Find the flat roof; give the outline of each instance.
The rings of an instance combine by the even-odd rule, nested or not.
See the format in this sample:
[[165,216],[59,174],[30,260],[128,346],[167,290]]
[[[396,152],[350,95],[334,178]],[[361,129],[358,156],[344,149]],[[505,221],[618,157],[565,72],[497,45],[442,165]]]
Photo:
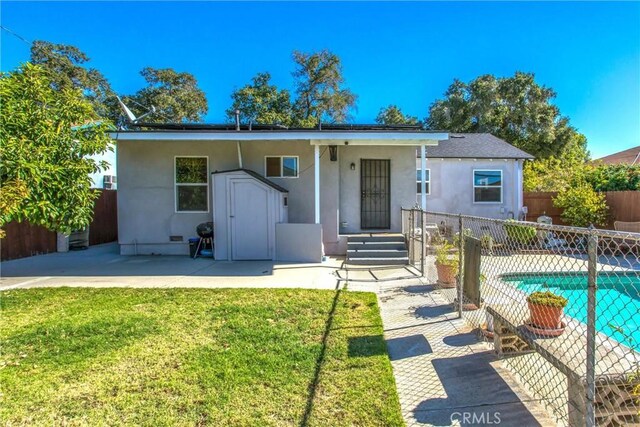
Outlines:
[[122,132],[140,132],[164,130],[167,131],[207,131],[226,132],[230,131],[237,132],[320,132],[402,132],[439,133],[443,131],[424,130],[421,125],[392,125],[370,124],[321,124],[317,127],[292,127],[276,124],[242,124],[238,127],[234,124],[177,123],[167,123],[137,122],[139,123],[129,125],[136,129],[119,131]]
[[113,139],[124,141],[235,141],[290,141],[294,140],[307,141],[315,145],[436,145],[439,141],[448,139],[448,133],[422,130],[420,126],[408,125],[357,125],[353,124],[329,125],[323,125],[318,128],[290,128],[274,125],[241,125],[238,130],[235,125],[219,125],[184,123],[168,123],[162,124],[136,123],[136,129],[121,130],[109,132]]

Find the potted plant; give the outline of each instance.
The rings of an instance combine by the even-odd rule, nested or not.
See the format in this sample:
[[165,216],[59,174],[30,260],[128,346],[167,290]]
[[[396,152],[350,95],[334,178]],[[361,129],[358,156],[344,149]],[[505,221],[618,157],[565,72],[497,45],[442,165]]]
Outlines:
[[561,320],[564,308],[568,303],[567,299],[552,292],[547,290],[534,292],[527,297],[527,301],[531,317],[530,321],[534,325],[543,329],[558,329],[562,327],[562,322]]
[[456,247],[448,243],[446,243],[437,248],[436,253],[436,264],[435,262],[439,283],[446,285],[455,285],[455,282],[459,266],[458,254],[450,251]]

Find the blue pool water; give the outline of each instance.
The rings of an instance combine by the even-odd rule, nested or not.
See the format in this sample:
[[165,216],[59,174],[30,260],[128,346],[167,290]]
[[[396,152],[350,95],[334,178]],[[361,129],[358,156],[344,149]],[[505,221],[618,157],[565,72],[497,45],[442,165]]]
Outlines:
[[[596,329],[619,342],[640,351],[640,272],[599,273],[598,278],[598,290],[596,296]],[[587,273],[554,273],[550,274],[536,273],[534,274],[511,274],[503,275],[502,279],[528,294],[533,292],[547,289],[566,298],[568,303],[564,310],[565,314],[586,324],[587,320]]]

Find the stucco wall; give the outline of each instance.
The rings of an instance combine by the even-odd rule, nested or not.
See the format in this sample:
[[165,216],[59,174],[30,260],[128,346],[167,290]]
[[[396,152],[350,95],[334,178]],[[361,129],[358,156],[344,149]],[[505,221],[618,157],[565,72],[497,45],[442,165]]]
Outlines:
[[322,239],[322,226],[319,224],[276,224],[276,260],[281,261],[304,262],[322,262],[323,250],[321,243]]
[[[199,141],[192,142],[186,141],[177,142],[163,141],[119,141],[117,153],[118,177],[118,235],[122,254],[147,254],[151,253],[172,254],[188,254],[188,237],[196,237],[195,228],[199,223],[212,221],[212,202],[210,197],[209,204],[209,211],[205,213],[181,213],[175,211],[174,156],[209,156],[209,171],[237,168],[237,153],[235,143],[215,143]],[[170,242],[170,235],[183,236],[184,242]]]
[[[511,160],[435,159],[429,158],[427,149],[426,168],[430,170],[430,192],[427,196],[427,210],[432,211],[464,214],[495,218],[510,218],[512,213],[517,218],[522,206],[522,161]],[[503,170],[503,198],[501,203],[474,203],[473,174],[473,169]],[[417,159],[415,168],[420,168],[420,159]]]
[[[188,237],[194,237],[197,224],[213,219],[213,202],[210,191],[209,211],[205,213],[181,213],[175,211],[174,156],[207,156],[209,160],[209,172],[239,168],[236,142],[231,141],[118,141],[118,203],[119,240],[122,254],[188,254]],[[415,205],[415,146],[338,146],[338,161],[331,162],[328,147],[321,145],[321,184],[320,188],[322,233],[326,254],[340,253],[343,248],[339,234],[339,221],[349,223],[340,233],[360,232],[360,159],[389,159],[391,163],[391,231],[401,231],[400,206],[409,207]],[[274,182],[289,190],[288,222],[293,223],[314,223],[314,147],[307,141],[241,142],[243,167],[265,175],[265,155],[286,155],[299,156],[299,178],[269,178]],[[170,242],[170,236],[183,236],[183,242]],[[355,172],[349,168],[352,162],[357,166]],[[212,181],[209,173],[210,187]]]

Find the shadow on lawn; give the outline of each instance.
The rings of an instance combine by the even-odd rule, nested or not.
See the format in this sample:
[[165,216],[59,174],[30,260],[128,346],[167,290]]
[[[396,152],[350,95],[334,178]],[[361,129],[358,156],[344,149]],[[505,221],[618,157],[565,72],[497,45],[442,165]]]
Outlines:
[[337,281],[334,296],[323,334],[320,354],[317,361],[313,379],[309,387],[309,394],[307,401],[303,418],[300,424],[301,427],[305,427],[308,425],[313,408],[317,388],[319,383],[321,370],[324,362],[328,339],[331,331],[339,298],[341,294],[340,281]]

